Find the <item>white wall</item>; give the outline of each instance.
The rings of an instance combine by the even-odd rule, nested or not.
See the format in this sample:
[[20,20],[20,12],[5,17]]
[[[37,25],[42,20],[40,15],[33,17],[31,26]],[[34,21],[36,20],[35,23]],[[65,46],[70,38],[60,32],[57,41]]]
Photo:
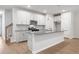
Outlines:
[[75,38],[79,38],[79,11],[75,11],[77,12],[74,12],[74,36]]
[[5,41],[5,10],[2,10],[2,37]]
[[12,21],[11,17],[12,19],[12,11],[10,10],[5,10],[7,9],[3,10],[2,11],[2,37],[5,41],[5,26],[11,23]]
[[12,9],[8,9],[8,11],[6,8],[5,13],[5,24],[6,26],[10,24],[11,22],[12,24]]

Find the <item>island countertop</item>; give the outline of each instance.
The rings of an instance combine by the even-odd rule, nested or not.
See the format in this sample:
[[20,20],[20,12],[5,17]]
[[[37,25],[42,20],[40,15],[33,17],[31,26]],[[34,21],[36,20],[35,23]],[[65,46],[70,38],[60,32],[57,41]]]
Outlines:
[[35,31],[23,30],[16,30],[16,32],[25,32],[31,34],[40,35],[53,33],[57,33],[67,31],[65,30],[59,31],[55,31],[47,30]]
[[30,31],[25,31],[31,34],[39,35],[48,34],[54,33],[65,32],[63,31],[53,31],[55,32],[49,31],[38,31],[34,32]]
[[43,50],[55,45],[60,43],[64,41],[64,31],[53,31],[55,32],[49,31],[38,31],[34,32],[30,31],[26,31],[26,33],[30,34],[27,36],[29,37],[28,41],[28,45],[29,49],[33,52],[31,53],[37,53],[41,51],[43,51]]

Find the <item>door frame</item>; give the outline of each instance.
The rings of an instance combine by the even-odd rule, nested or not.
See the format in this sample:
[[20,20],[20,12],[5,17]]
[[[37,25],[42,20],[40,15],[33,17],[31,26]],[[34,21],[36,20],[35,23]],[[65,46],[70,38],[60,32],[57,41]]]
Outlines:
[[2,36],[2,14],[0,15],[1,19],[1,32],[0,36]]

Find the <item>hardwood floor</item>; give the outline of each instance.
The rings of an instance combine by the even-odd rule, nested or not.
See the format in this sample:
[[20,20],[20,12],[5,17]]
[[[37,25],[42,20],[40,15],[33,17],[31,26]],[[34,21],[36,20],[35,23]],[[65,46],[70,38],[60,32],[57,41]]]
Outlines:
[[32,52],[28,49],[27,44],[27,42],[16,43],[8,44],[9,45],[5,44],[4,40],[0,37],[0,54],[30,54]]
[[65,41],[59,44],[47,49],[43,51],[38,53],[39,54],[79,54],[79,39],[65,39]]
[[[78,54],[79,52],[79,39],[65,39],[65,41],[59,44],[49,48],[45,50],[38,53],[39,54]],[[0,37],[0,54],[31,54],[31,52],[28,48],[27,46],[27,42],[16,43],[10,44],[9,45],[5,44],[4,40]]]

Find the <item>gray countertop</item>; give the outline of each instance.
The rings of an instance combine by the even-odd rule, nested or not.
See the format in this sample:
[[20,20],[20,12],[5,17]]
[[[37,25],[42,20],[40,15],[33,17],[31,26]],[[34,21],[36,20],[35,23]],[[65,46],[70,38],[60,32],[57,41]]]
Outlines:
[[63,32],[65,31],[53,31],[55,32],[49,31],[45,31],[41,32],[37,31],[38,32],[29,32],[27,33],[38,35],[49,34],[54,33],[58,33]]
[[31,32],[33,31],[23,30],[16,30],[16,32],[25,32],[31,34],[39,35],[46,34],[55,33],[64,32],[66,30],[60,31],[56,31],[52,32],[51,30],[47,30],[37,31]]

